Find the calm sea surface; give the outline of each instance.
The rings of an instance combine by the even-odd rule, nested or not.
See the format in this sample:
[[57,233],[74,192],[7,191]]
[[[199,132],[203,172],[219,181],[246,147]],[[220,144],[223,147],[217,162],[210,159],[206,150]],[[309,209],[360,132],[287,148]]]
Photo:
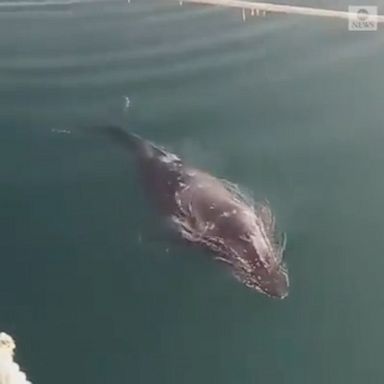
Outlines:
[[[383,383],[384,307],[384,169],[384,32],[348,32],[346,22],[273,15],[242,22],[240,11],[179,4],[172,0],[133,0],[129,3],[110,0],[100,2],[35,6],[0,1],[0,329],[14,335],[18,344],[18,361],[34,384],[111,384],[116,383],[149,384],[360,384]],[[202,251],[170,241],[138,182],[133,158],[108,140],[80,128],[105,123],[120,124],[175,151],[193,164],[240,184],[257,199],[270,200],[280,228],[288,233],[287,259],[291,278],[290,296],[284,301],[272,300],[243,287]],[[344,10],[350,2],[328,0],[311,4]],[[130,98],[130,108],[125,107],[125,96]]]

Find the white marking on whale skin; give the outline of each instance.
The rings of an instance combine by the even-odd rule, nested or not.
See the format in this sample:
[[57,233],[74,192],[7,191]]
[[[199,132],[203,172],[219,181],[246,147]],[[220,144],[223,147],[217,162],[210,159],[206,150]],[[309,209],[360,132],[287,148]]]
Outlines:
[[212,222],[211,222],[208,227],[208,229],[214,229],[216,226],[216,224]]
[[167,164],[174,163],[172,162],[180,161],[180,158],[174,154],[173,153],[169,153],[167,152],[166,154],[161,156],[160,159],[163,162]]
[[196,238],[192,233],[188,224],[187,221],[183,220],[177,216],[173,215],[170,218],[172,222],[176,225],[182,237],[192,242],[196,242]]
[[244,269],[247,273],[251,273],[252,271],[252,267],[248,260],[243,258],[233,249],[232,248],[232,252],[236,254],[236,260],[239,265],[240,263],[240,268]]
[[218,256],[214,258],[214,260],[221,261],[230,265],[233,265],[233,263],[227,259],[219,256]]
[[268,241],[266,241],[267,239],[259,228],[258,229],[255,233],[251,235],[251,242],[259,257],[262,263],[270,267],[274,264],[275,260],[270,256],[274,254],[273,249],[271,249],[271,247]]
[[252,269],[250,265],[248,263],[245,267],[244,265],[244,269],[248,272],[246,273],[252,273]]
[[192,202],[190,201],[188,205],[188,210],[190,215],[192,215]]
[[250,222],[251,232],[248,240],[252,245],[258,255],[260,260],[267,269],[271,269],[275,265],[280,264],[280,252],[276,252],[276,248],[274,240],[271,232],[268,227],[271,222],[266,222],[263,218],[258,216],[254,210],[252,216],[248,215]]

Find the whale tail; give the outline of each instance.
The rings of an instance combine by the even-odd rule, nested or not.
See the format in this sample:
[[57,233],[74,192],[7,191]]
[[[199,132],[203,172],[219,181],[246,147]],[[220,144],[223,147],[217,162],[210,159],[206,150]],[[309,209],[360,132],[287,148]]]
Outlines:
[[92,132],[95,132],[107,137],[112,141],[116,143],[126,149],[135,151],[138,155],[144,158],[149,158],[159,156],[165,156],[168,154],[166,150],[159,146],[143,138],[138,135],[127,130],[119,126],[111,125],[102,126],[92,127]]

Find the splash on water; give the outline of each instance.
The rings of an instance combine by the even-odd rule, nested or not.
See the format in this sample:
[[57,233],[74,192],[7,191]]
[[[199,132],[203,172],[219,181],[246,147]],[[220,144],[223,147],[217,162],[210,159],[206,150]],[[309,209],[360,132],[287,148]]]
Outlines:
[[130,98],[126,96],[124,96],[125,104],[125,109],[129,109],[131,104]]

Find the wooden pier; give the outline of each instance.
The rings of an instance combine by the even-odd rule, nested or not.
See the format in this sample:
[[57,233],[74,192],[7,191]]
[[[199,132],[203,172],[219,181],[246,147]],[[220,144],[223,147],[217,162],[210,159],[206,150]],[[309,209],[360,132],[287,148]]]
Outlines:
[[367,21],[379,23],[384,23],[384,15],[367,15],[360,13],[355,13],[344,11],[333,10],[299,6],[281,5],[277,4],[256,2],[237,0],[182,0],[179,4],[188,3],[193,3],[207,5],[219,6],[235,8],[242,10],[243,19],[246,18],[245,10],[250,10],[250,15],[261,15],[263,16],[267,13],[273,13],[288,14],[308,16],[312,16],[351,20],[359,20],[363,22],[365,17]]

